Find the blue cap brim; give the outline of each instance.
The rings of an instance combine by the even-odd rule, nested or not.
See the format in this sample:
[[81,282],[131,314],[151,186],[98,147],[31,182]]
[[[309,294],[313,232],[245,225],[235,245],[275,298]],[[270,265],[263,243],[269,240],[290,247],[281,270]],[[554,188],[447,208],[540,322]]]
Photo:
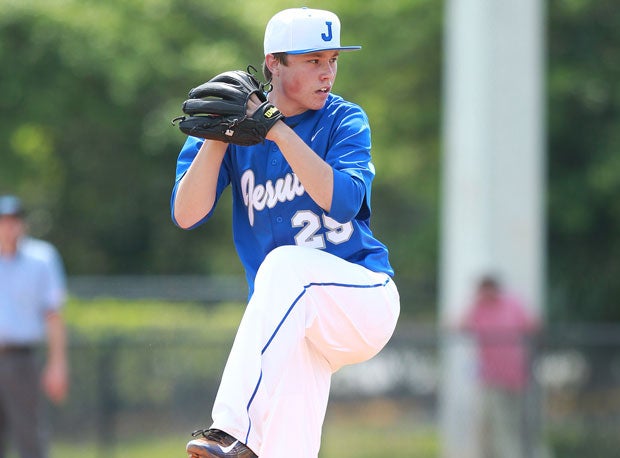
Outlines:
[[360,50],[362,46],[343,46],[345,47],[323,48],[314,48],[301,50],[291,51],[286,51],[285,54],[294,54],[292,55],[304,54],[323,51],[336,51],[334,50],[343,51],[351,51]]

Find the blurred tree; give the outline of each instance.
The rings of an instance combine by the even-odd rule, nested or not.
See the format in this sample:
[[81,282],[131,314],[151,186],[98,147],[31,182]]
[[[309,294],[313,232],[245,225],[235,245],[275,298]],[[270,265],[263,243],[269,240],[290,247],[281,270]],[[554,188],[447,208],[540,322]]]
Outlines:
[[[169,219],[168,200],[174,176],[174,160],[184,137],[170,123],[188,89],[213,73],[247,60],[249,55],[241,55],[235,50],[251,51],[243,44],[252,41],[243,23],[226,23],[221,6],[197,1],[183,3],[182,9],[172,1],[82,1],[6,1],[2,7],[2,92],[9,95],[3,100],[2,149],[4,155],[2,185],[24,195],[34,208],[49,209],[48,224],[35,230],[46,230],[64,251],[70,273],[143,273],[191,271],[209,271],[209,256],[203,256],[208,242],[217,249],[226,233],[214,225],[208,237],[201,238],[175,230]],[[216,256],[219,271],[235,269],[228,257]],[[240,45],[235,48],[223,37],[235,37]]]
[[[168,206],[176,156],[185,138],[170,123],[189,89],[223,70],[262,64],[262,37],[265,24],[275,11],[291,6],[290,1],[276,0],[269,2],[186,0],[0,0],[0,192],[19,192],[31,206],[32,230],[53,240],[62,249],[69,273],[241,273],[230,235],[230,203],[226,194],[212,224],[189,232],[178,230],[170,221]],[[548,1],[549,185],[548,189],[550,312],[552,319],[619,320],[620,313],[615,305],[620,296],[618,255],[620,250],[620,180],[618,114],[620,94],[616,88],[619,73],[620,19],[614,0],[552,0]],[[362,53],[342,53],[335,91],[366,108],[373,128],[374,161],[377,169],[373,200],[374,231],[389,246],[406,313],[434,313],[437,263],[442,16],[444,3],[431,0],[368,0],[308,0],[306,6],[336,10],[343,21],[343,42],[363,45]]]
[[[169,122],[177,114],[188,89],[224,70],[262,64],[262,38],[265,24],[276,11],[291,6],[287,0],[264,4],[239,0],[227,2],[156,0],[21,0],[0,0],[0,51],[2,107],[0,129],[0,191],[19,192],[36,211],[32,214],[33,230],[54,240],[63,252],[69,273],[240,273],[240,265],[234,255],[230,232],[230,202],[224,198],[212,224],[186,233],[174,227],[170,221],[168,205],[176,156],[185,138]],[[352,2],[354,1],[306,1],[308,7],[334,9],[344,22],[343,41],[362,44],[364,53],[343,55],[335,91],[365,107],[372,121],[377,172],[374,201],[376,231],[389,247],[405,296],[423,297],[414,306],[432,312],[436,257],[438,125],[441,4],[428,0]]]
[[620,18],[617,1],[609,0],[551,0],[548,7],[549,15],[548,85],[549,97],[549,190],[548,194],[549,242],[550,315],[552,319],[567,320],[620,321],[620,281],[620,203],[620,129],[620,93],[617,88],[620,75]]

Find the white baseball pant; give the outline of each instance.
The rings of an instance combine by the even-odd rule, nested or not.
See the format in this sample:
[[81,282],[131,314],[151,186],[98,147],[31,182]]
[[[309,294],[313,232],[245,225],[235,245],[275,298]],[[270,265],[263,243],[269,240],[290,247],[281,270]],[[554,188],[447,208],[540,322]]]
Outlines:
[[266,257],[257,274],[254,291],[238,329],[221,381],[212,411],[213,423],[211,427],[225,431],[246,444],[261,458],[317,458],[320,446],[322,426],[326,411],[332,374],[345,365],[362,362],[376,355],[392,336],[401,309],[397,287],[387,274],[374,272],[320,250],[294,246],[284,246],[275,249]]

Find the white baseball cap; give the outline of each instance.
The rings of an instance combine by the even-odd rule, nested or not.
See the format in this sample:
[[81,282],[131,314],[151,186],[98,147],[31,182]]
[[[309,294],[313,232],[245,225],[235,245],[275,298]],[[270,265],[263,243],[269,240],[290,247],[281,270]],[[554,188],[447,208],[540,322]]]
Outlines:
[[274,53],[283,52],[290,54],[303,54],[317,51],[332,50],[340,50],[345,51],[361,49],[361,46],[340,46],[340,21],[336,14],[328,11],[304,7],[283,10],[273,16],[267,25],[264,40],[264,51],[265,55]]

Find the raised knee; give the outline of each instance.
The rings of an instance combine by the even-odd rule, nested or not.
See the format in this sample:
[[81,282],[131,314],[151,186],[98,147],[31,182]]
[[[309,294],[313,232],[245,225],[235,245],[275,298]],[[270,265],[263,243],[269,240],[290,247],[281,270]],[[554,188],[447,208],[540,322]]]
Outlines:
[[266,255],[260,268],[267,267],[271,267],[269,268],[284,266],[289,266],[295,264],[295,259],[299,259],[300,255],[299,251],[301,248],[295,245],[284,245],[273,249]]
[[299,266],[300,262],[303,258],[303,252],[304,248],[293,245],[287,245],[283,246],[280,246],[268,253],[258,270],[257,277],[266,274],[267,272],[281,276],[288,273],[292,273],[295,269],[295,266]]

